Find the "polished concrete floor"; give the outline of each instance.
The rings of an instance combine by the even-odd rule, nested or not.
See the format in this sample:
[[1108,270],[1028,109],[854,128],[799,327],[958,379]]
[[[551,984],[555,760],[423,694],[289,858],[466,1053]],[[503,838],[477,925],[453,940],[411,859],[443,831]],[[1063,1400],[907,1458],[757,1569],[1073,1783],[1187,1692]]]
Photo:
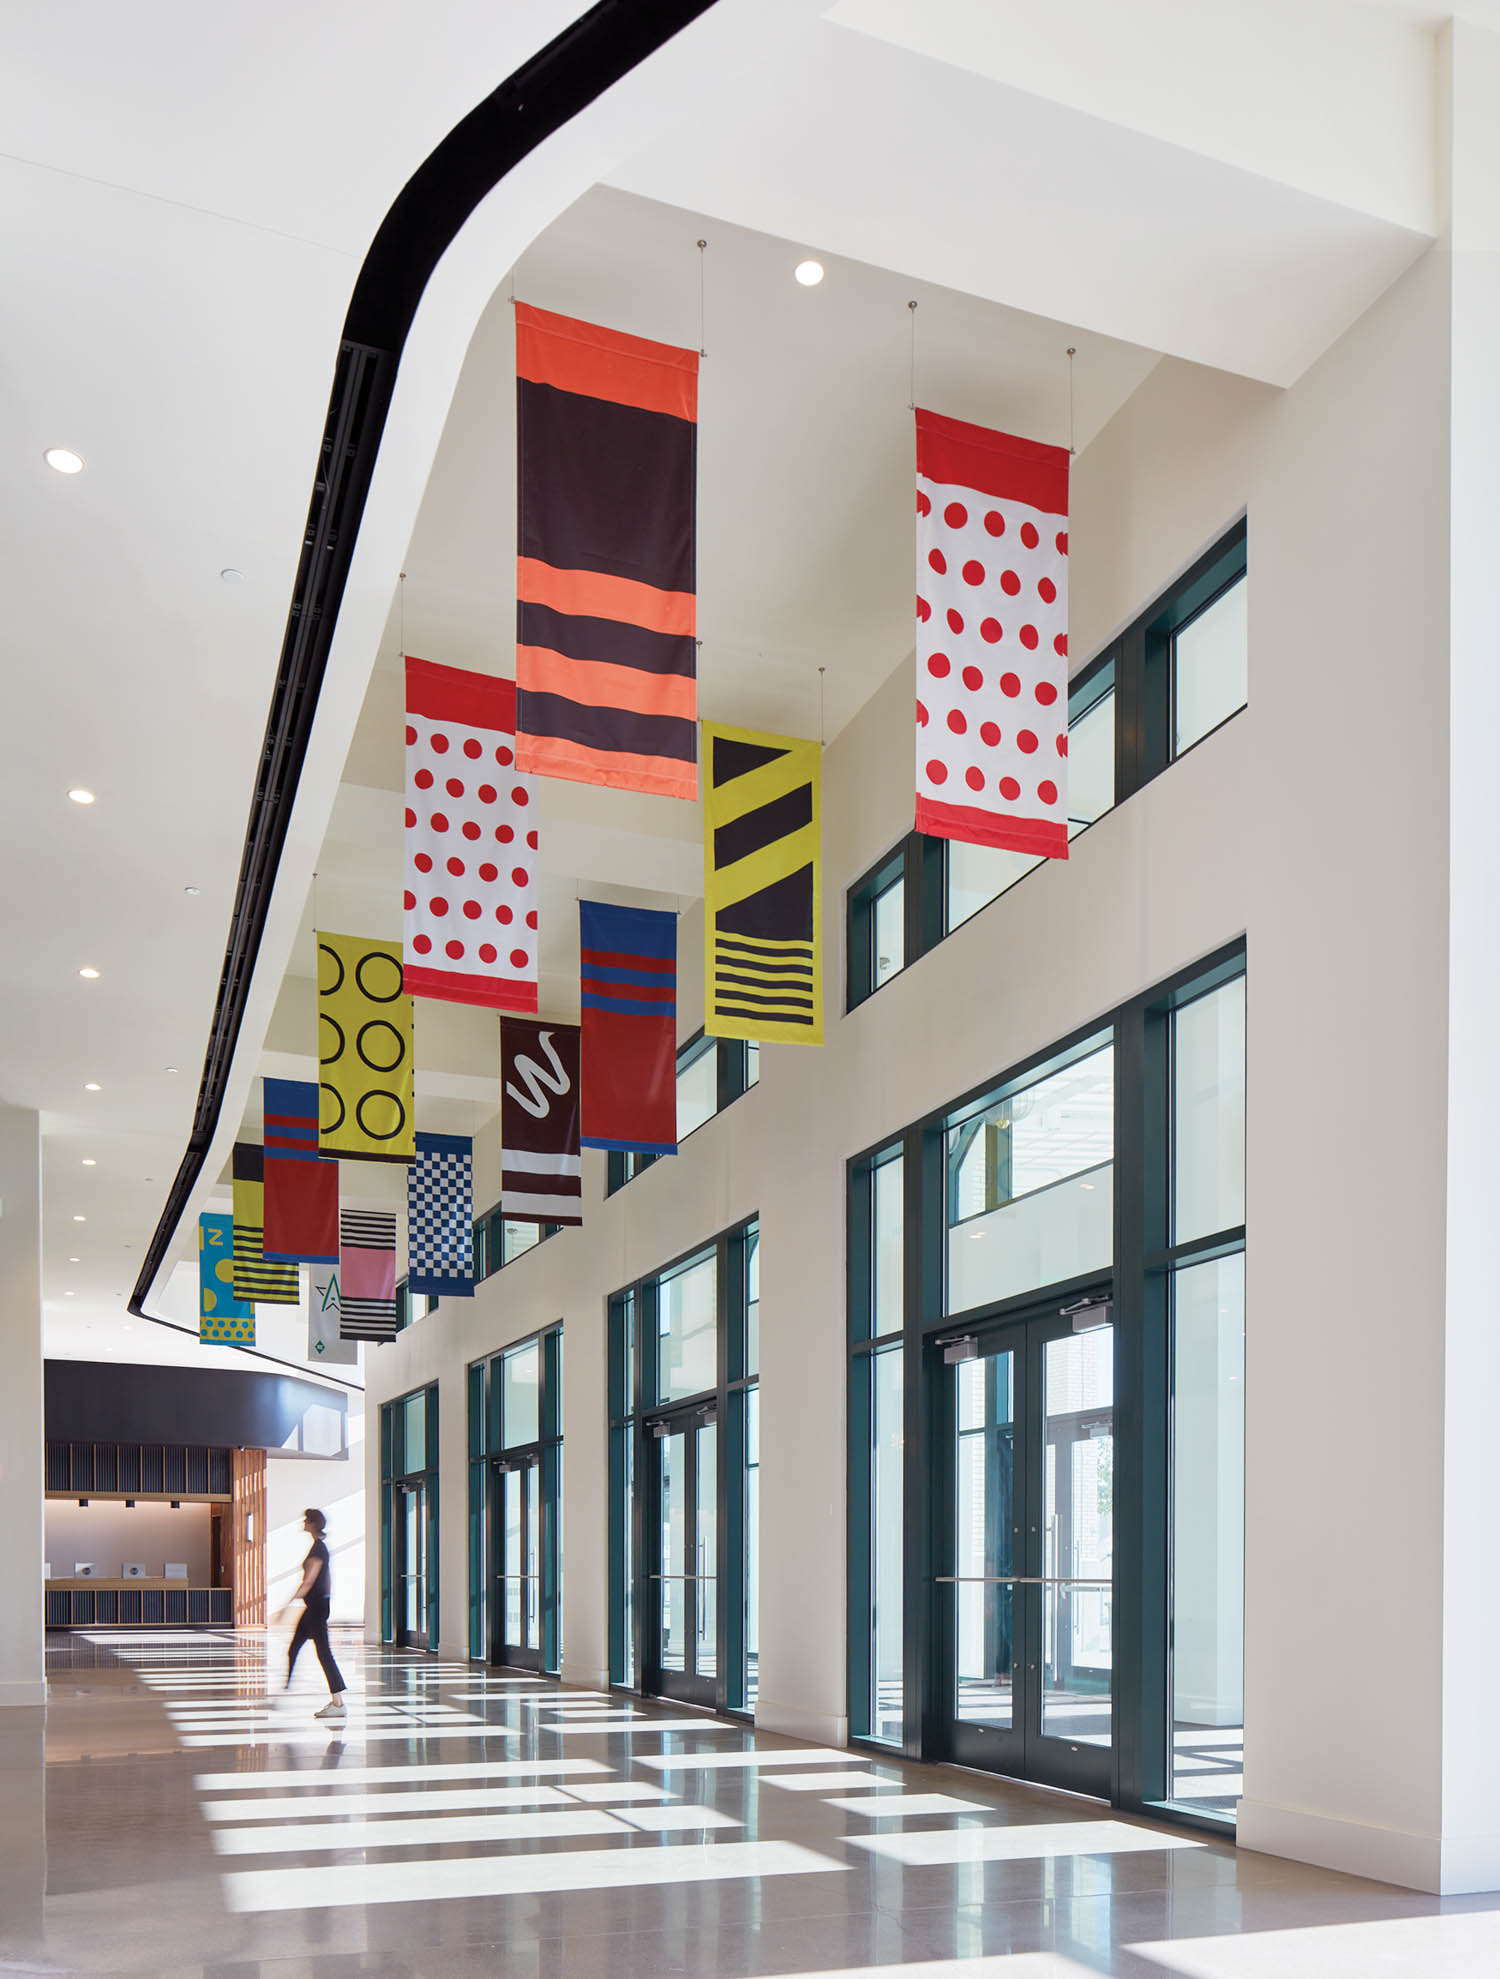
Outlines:
[[346,1727],[316,1721],[323,1694],[310,1654],[289,1697],[279,1695],[281,1641],[223,1634],[58,1638],[48,1650],[52,1690],[47,1713],[0,1713],[0,1973],[155,1974],[167,1979],[739,1979],[740,1974],[869,1979],[1071,1979],[1102,1972],[1148,1979],[1431,1979],[1500,1972],[1500,1900],[1437,1901],[1123,1819],[1096,1804],[967,1773],[816,1748],[675,1710],[410,1656],[336,1645],[355,1694]]

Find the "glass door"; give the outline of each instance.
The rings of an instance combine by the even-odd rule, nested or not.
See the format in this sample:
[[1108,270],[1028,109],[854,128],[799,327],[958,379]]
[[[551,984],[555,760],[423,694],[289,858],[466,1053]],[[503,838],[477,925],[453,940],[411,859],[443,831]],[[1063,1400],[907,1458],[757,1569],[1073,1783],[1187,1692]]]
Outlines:
[[493,1662],[532,1669],[542,1668],[541,1563],[541,1466],[539,1450],[512,1453],[497,1463],[492,1500],[495,1579]]
[[1054,1313],[1008,1324],[942,1350],[932,1371],[938,1383],[939,1459],[944,1510],[939,1523],[940,1570],[934,1588],[944,1696],[937,1741],[942,1757],[1105,1797],[1112,1786],[1113,1327],[1105,1323],[1081,1331]]
[[718,1667],[718,1478],[717,1421],[702,1411],[660,1418],[652,1426],[651,1445],[654,1452],[653,1528],[654,1562],[649,1581],[655,1596],[648,1622],[646,1688],[666,1697],[713,1708]]
[[427,1495],[425,1482],[397,1486],[398,1512],[397,1529],[399,1547],[396,1638],[398,1646],[429,1649],[427,1594]]

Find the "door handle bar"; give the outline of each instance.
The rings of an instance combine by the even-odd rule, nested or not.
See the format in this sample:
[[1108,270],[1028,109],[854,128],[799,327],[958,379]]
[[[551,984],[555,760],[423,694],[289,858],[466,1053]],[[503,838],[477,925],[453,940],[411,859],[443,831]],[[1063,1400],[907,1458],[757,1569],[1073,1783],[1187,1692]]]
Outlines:
[[1062,1577],[1009,1575],[993,1576],[945,1576],[935,1576],[935,1584],[944,1585],[976,1584],[985,1585],[1040,1585],[1112,1587],[1112,1578],[1090,1577]]

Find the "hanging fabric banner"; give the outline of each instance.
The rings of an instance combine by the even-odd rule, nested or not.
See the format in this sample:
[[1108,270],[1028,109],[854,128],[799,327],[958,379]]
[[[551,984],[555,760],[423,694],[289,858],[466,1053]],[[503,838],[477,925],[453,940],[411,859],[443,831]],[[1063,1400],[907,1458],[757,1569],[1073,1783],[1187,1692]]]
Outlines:
[[324,1155],[406,1163],[414,1159],[413,1039],[412,999],[404,993],[401,945],[320,932],[316,937],[318,953],[320,1090],[319,1151]]
[[200,1343],[255,1345],[254,1305],[239,1299],[234,1292],[234,1229],[232,1215],[206,1212],[199,1217],[200,1298]]
[[924,834],[1058,858],[1068,857],[1067,794],[1068,706],[1067,604],[1069,454],[1064,450],[917,410],[917,588],[916,829]]
[[501,1024],[501,1079],[502,1205],[505,1218],[560,1224],[582,1223],[580,1131],[580,1030],[576,1027],[507,1017]]
[[273,1262],[337,1263],[339,1248],[338,1225],[339,1178],[337,1162],[318,1157],[319,1088],[315,1082],[263,1079],[264,1189],[264,1256]]
[[313,1264],[310,1271],[308,1342],[308,1360],[312,1364],[358,1365],[358,1347],[355,1341],[342,1339],[340,1332],[339,1264]]
[[345,1341],[386,1341],[396,1337],[396,1213],[342,1210],[340,1215],[341,1243],[338,1290],[340,1338]]
[[232,1155],[233,1246],[234,1250],[233,1281],[236,1297],[258,1304],[295,1305],[301,1304],[297,1264],[267,1262],[263,1252],[263,1149],[257,1144],[236,1143]]
[[696,798],[696,471],[698,354],[516,304],[518,494],[517,757],[520,768],[571,780],[690,799]]
[[516,688],[512,681],[408,658],[406,662],[404,952],[407,993],[525,1013],[537,1009],[537,886],[538,812],[536,780],[515,769]]
[[582,1145],[604,1149],[668,1154],[676,1152],[676,1026],[677,926],[674,913],[580,901],[581,1001]]
[[419,1131],[416,1136],[416,1160],[408,1172],[408,1291],[436,1297],[472,1297],[474,1293],[473,1200],[473,1143],[469,1138]]
[[704,724],[706,779],[704,806],[705,853],[706,1031],[713,1035],[751,1040],[823,1043],[821,960],[820,751],[818,743]]

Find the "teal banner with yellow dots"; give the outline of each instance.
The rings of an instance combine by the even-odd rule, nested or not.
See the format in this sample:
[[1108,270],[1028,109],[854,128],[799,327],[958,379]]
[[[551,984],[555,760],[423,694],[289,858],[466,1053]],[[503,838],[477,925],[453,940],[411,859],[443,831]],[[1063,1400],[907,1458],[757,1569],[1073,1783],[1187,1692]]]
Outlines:
[[255,1345],[254,1305],[236,1298],[234,1290],[233,1216],[221,1213],[203,1213],[199,1219],[200,1287],[200,1343]]

